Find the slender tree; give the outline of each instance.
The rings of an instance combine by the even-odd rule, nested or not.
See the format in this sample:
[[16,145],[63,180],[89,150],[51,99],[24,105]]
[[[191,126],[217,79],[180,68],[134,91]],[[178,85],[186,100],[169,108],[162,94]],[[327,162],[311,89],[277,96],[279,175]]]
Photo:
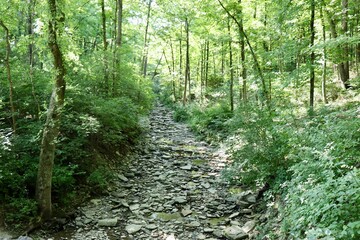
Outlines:
[[327,70],[327,51],[325,43],[326,43],[326,35],[325,22],[323,12],[323,6],[321,6],[320,9],[320,14],[322,29],[322,34],[324,46],[323,49],[323,62],[322,71],[323,69],[322,76],[322,98],[324,103],[326,104],[328,103],[327,96],[326,88]]
[[230,110],[233,111],[234,111],[234,95],[233,91],[234,79],[234,70],[233,61],[232,44],[231,32],[230,23],[230,19],[228,19],[227,24],[229,39],[229,59],[230,77],[230,87],[229,91],[230,99]]
[[[314,97],[315,79],[315,65],[314,67],[315,61],[315,53],[313,49],[311,50],[310,59],[310,106],[311,110],[313,109],[314,105]],[[310,30],[310,43],[311,47],[314,46],[315,36],[315,24],[314,26],[315,20],[315,0],[311,0],[311,6],[310,11],[311,11]]]
[[[243,21],[243,15],[242,8],[239,13],[240,17],[239,22],[239,28],[240,42],[241,60],[241,66],[242,72],[241,70],[242,84],[242,97],[245,103],[247,100],[247,70],[246,65],[245,44],[244,35],[241,33],[244,32]],[[241,4],[241,0],[239,0],[239,4]]]
[[247,35],[244,30],[240,27],[241,25],[240,23],[234,15],[230,13],[230,12],[223,4],[220,0],[218,0],[218,1],[221,6],[225,11],[235,22],[238,26],[240,31],[240,34],[242,34],[249,48],[254,61],[255,67],[260,78],[262,85],[261,101],[266,103],[267,106],[270,106],[270,99],[266,85],[264,76],[259,62],[256,54],[251,44]]
[[145,78],[147,73],[148,55],[148,35],[149,27],[151,12],[151,8],[152,0],[149,0],[147,11],[146,24],[145,28],[144,41],[143,53],[142,66],[142,73],[144,78]]
[[185,19],[185,23],[186,41],[186,50],[185,69],[185,77],[184,88],[183,105],[185,105],[187,101],[187,88],[189,84],[189,90],[190,88],[190,51],[189,32],[189,21],[187,16]]
[[[336,54],[339,62],[337,65],[337,68],[339,73],[340,79],[343,84],[344,88],[346,89],[350,88],[349,79],[349,74],[348,59],[347,61],[348,55],[348,47],[346,43],[344,48],[343,46],[337,46],[337,51],[341,54]],[[336,17],[337,15],[331,13],[325,8],[328,21],[332,38],[335,39],[338,37],[338,32],[336,27],[337,23]],[[342,16],[342,29],[345,34],[347,31],[347,1],[343,0],[342,1],[342,9],[343,7]]]
[[40,110],[40,105],[35,89],[35,85],[33,79],[34,70],[35,62],[34,51],[34,47],[33,40],[34,42],[33,19],[35,4],[36,3],[32,0],[28,0],[28,9],[27,28],[27,33],[29,37],[30,41],[29,46],[28,44],[29,62],[29,77],[32,89],[32,94],[36,107],[36,109],[35,116],[37,120],[39,118]]
[[0,26],[4,29],[5,33],[6,49],[5,65],[6,65],[7,78],[9,83],[9,92],[10,108],[11,112],[12,126],[13,132],[16,132],[16,126],[15,107],[13,97],[14,93],[14,89],[13,84],[11,73],[10,58],[11,49],[10,40],[9,30],[1,18],[0,20]]
[[107,37],[106,22],[106,18],[105,5],[104,0],[102,0],[100,1],[101,13],[102,31],[103,49],[103,53],[104,53],[103,57],[104,65],[104,77],[105,93],[107,96],[109,89],[109,72],[108,68],[109,68],[108,64],[107,51],[108,46]]
[[44,126],[41,144],[41,149],[38,170],[36,190],[36,197],[40,212],[41,220],[46,220],[52,217],[52,201],[51,197],[52,181],[52,176],[55,154],[56,140],[59,134],[60,126],[60,119],[65,97],[65,89],[66,85],[65,78],[65,70],[62,51],[58,43],[59,27],[63,24],[58,20],[62,19],[59,12],[58,5],[56,0],[48,0],[48,5],[50,12],[50,19],[48,25],[48,45],[53,56],[55,73],[55,82],[48,109],[46,122]]

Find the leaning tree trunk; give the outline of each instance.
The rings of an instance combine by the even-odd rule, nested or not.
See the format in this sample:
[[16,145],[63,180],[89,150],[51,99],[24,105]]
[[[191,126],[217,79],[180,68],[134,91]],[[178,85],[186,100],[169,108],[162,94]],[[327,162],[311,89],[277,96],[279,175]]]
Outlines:
[[52,213],[51,189],[52,187],[52,175],[55,153],[55,147],[56,140],[59,134],[60,124],[60,119],[62,108],[64,104],[65,90],[66,85],[64,77],[65,75],[65,70],[62,53],[57,40],[59,22],[56,0],[48,0],[48,4],[50,11],[50,19],[48,27],[48,44],[54,59],[55,77],[55,82],[53,91],[49,105],[46,122],[44,126],[41,144],[41,148],[36,187],[36,197],[39,207],[41,220],[51,219]]
[[11,76],[10,59],[10,55],[11,49],[9,31],[7,27],[1,19],[0,22],[0,26],[4,29],[5,33],[6,47],[6,54],[5,63],[6,67],[7,77],[9,84],[9,95],[11,114],[12,122],[12,126],[13,132],[16,132],[16,127],[15,108],[13,98],[13,84]]
[[237,18],[233,15],[230,12],[224,5],[220,0],[218,0],[218,1],[221,6],[225,11],[235,22],[238,26],[240,31],[240,33],[244,38],[245,41],[250,50],[251,55],[254,61],[255,67],[260,78],[262,85],[261,99],[261,103],[265,103],[268,108],[270,108],[270,98],[269,93],[267,89],[264,76],[261,67],[254,50],[247,35],[244,30],[240,27],[241,25]]

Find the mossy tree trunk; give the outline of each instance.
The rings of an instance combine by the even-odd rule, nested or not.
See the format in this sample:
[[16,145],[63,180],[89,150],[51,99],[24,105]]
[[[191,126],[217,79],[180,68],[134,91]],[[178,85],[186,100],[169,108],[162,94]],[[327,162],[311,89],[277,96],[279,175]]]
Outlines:
[[59,134],[60,124],[60,119],[62,108],[64,104],[66,82],[64,78],[65,74],[65,70],[62,53],[57,38],[60,25],[57,6],[56,0],[48,0],[48,4],[50,11],[50,20],[48,26],[48,45],[53,56],[55,73],[55,82],[53,92],[50,101],[48,109],[46,122],[44,126],[41,144],[41,148],[36,187],[36,197],[39,208],[41,220],[45,220],[51,218],[52,214],[52,202],[51,198],[52,176],[55,153],[56,141]]

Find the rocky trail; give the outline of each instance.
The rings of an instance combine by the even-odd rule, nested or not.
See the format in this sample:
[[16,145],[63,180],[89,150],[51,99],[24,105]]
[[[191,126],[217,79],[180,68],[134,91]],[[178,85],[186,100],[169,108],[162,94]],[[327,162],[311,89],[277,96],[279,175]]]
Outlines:
[[80,240],[91,239],[162,239],[166,240],[217,239],[251,239],[255,233],[254,227],[262,216],[253,212],[253,208],[256,203],[256,197],[253,193],[237,189],[230,191],[229,186],[220,178],[220,172],[226,161],[225,153],[197,140],[185,125],[173,121],[171,113],[165,107],[157,106],[153,111],[150,117],[149,130],[144,139],[146,147],[140,149],[126,171],[118,172],[118,181],[108,195],[91,201],[78,209],[75,218],[64,225],[64,229],[56,233],[40,233],[36,236],[30,236],[34,239],[76,239]]

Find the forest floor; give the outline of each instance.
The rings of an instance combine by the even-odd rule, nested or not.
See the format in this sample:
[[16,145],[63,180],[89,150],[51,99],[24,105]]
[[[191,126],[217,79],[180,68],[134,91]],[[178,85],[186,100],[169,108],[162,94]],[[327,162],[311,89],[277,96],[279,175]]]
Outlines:
[[252,239],[256,234],[255,225],[263,220],[264,216],[253,211],[258,204],[254,193],[238,188],[231,187],[221,178],[220,173],[227,160],[224,150],[210,146],[204,142],[198,141],[185,124],[173,122],[172,113],[165,107],[157,105],[149,117],[149,129],[144,138],[144,143],[134,155],[134,159],[125,169],[117,170],[117,180],[111,188],[108,195],[93,199],[76,210],[75,217],[63,225],[61,230],[56,231],[42,230],[36,232],[30,238],[37,239],[50,239],[54,240],[67,239],[161,239],[167,240],[214,239]]

